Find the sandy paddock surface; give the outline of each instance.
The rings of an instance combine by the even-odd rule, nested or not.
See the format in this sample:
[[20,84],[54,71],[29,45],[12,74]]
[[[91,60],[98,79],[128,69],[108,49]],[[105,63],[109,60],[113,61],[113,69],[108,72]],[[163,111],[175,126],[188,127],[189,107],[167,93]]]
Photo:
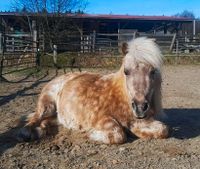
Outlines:
[[[131,168],[142,169],[192,169],[200,169],[200,66],[188,65],[180,65],[176,66],[165,66],[163,69],[163,106],[168,117],[165,121],[171,128],[170,138],[163,140],[145,140],[134,138],[129,138],[128,143],[120,145],[108,145],[100,144],[88,141],[81,133],[76,133],[59,127],[58,132],[53,135],[41,140],[28,143],[20,143],[14,138],[19,129],[16,125],[20,117],[33,112],[35,108],[39,92],[45,83],[56,76],[55,71],[51,70],[49,74],[40,73],[37,77],[33,76],[22,79],[21,75],[15,76],[15,79],[11,76],[7,78],[20,82],[14,83],[0,83],[0,168],[3,169],[26,169],[30,169],[34,168],[41,169],[45,168],[50,169],[62,169],[75,168],[79,169],[86,168],[90,169],[94,168],[99,169],[127,169]],[[107,73],[112,71],[106,70],[92,70],[102,73]],[[60,70],[59,74],[64,73]]]

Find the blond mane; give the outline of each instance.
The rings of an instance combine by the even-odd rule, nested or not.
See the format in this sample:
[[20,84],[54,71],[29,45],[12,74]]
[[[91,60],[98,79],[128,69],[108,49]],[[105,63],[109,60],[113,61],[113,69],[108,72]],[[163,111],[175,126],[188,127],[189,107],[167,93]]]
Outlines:
[[132,57],[134,58],[136,62],[139,61],[139,62],[143,62],[147,63],[151,65],[155,68],[161,69],[160,68],[163,62],[163,55],[162,55],[160,50],[157,44],[156,44],[154,39],[149,39],[145,37],[141,37],[132,40],[128,42],[128,47],[127,52],[128,50],[127,56]]

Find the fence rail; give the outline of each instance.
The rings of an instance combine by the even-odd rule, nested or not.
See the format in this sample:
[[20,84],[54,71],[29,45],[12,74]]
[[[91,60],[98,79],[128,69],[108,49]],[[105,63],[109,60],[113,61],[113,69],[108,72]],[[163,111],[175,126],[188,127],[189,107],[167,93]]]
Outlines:
[[[155,39],[158,44],[160,47],[163,53],[167,53],[171,52],[176,54],[177,53],[183,53],[187,52],[188,47],[191,50],[188,52],[199,52],[200,37],[196,36],[177,36],[176,34],[164,35],[149,34],[143,33],[107,33],[92,33],[88,35],[76,36],[70,37],[70,41],[66,36],[66,40],[54,42],[54,43],[58,48],[58,52],[60,51],[69,52],[92,53],[96,52],[103,53],[107,53],[115,55],[115,54],[119,53],[119,47],[121,46],[122,42],[125,42],[131,40],[132,38],[145,36],[146,37]],[[178,46],[177,48],[177,44],[178,42]]]
[[0,79],[1,81],[3,79],[3,75],[7,74],[10,72],[22,70],[30,68],[35,67],[37,62],[38,44],[38,42],[33,40],[33,36],[29,34],[24,34],[18,35],[10,34],[0,33],[0,58],[1,62],[0,69]]
[[[118,56],[120,55],[121,47],[122,42],[127,41],[132,38],[138,36],[146,36],[155,39],[158,44],[165,55],[170,53],[171,57],[176,57],[185,53],[187,49],[187,45],[190,44],[190,45],[194,44],[197,46],[189,46],[193,49],[196,49],[195,51],[199,51],[195,47],[199,48],[198,44],[200,41],[199,37],[188,37],[188,41],[186,36],[177,36],[176,34],[170,35],[156,35],[141,33],[142,34],[128,33],[122,34],[124,33],[107,34],[97,33],[93,33],[89,35],[83,35],[79,40],[70,42],[66,41],[62,41],[56,42],[56,52],[52,52],[52,54],[48,54],[48,56],[52,56],[53,60],[51,61],[52,65],[61,65],[65,67],[71,66],[73,62],[76,67],[75,63],[78,63],[84,67],[98,67],[101,65],[105,65],[110,62],[116,63],[117,62],[112,60],[118,60]],[[59,61],[62,56],[62,63]],[[73,38],[78,39],[78,37],[73,36]],[[62,45],[62,51],[60,49]],[[93,57],[89,56],[93,55]],[[102,66],[105,67],[107,66]]]

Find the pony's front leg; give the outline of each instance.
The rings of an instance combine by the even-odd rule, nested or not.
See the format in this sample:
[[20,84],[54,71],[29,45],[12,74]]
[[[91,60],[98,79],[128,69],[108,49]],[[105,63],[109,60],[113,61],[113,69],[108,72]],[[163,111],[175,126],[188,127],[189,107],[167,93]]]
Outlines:
[[149,139],[153,138],[160,139],[167,138],[169,133],[168,127],[166,125],[159,121],[157,121],[153,119],[149,119],[147,120],[137,120],[131,125],[131,129],[130,129],[132,133],[136,135],[136,136],[140,138]]
[[122,126],[113,118],[109,116],[104,116],[98,120],[94,125],[92,129],[89,133],[89,138],[92,140],[105,143],[106,144],[120,144],[125,142],[126,140],[126,135],[124,131]]

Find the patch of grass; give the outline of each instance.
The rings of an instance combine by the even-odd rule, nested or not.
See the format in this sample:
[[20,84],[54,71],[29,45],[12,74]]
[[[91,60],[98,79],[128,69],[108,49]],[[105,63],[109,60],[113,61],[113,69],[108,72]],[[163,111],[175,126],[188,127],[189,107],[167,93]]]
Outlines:
[[[114,56],[110,56],[97,54],[83,54],[71,53],[59,53],[57,57],[57,64],[59,68],[68,68],[72,66],[76,67],[87,68],[105,68],[112,69],[119,68],[121,64],[122,60],[123,57],[122,57],[118,55]],[[178,56],[174,54],[165,54],[164,61],[165,64],[200,64],[200,55],[196,54],[182,54]],[[53,56],[47,55],[42,55],[41,58],[41,67],[54,67],[53,60]]]
[[31,74],[32,77],[36,77],[37,78],[45,74],[45,69],[38,68],[36,67],[32,67],[34,68],[29,68],[20,70],[12,73],[14,74],[12,75],[19,76],[17,77],[22,76],[30,76]]
[[[57,63],[58,67],[62,68],[66,67],[70,67],[73,65],[74,67],[89,68],[109,68],[114,69],[112,68],[117,68],[121,65],[122,59],[122,57],[116,56],[99,55],[91,54],[82,54],[78,55],[77,53],[70,53],[72,54],[66,53],[62,53],[57,55]],[[47,55],[42,55],[41,58],[41,66],[44,67],[54,67],[53,60],[53,56]]]
[[[72,54],[66,53],[60,53],[62,54],[58,54],[57,59],[57,64],[61,67],[69,67],[71,64],[73,60],[73,59],[78,57],[78,55],[73,53]],[[43,66],[48,67],[54,67],[53,58],[53,56],[45,54],[43,55],[41,55],[41,64],[42,68]]]
[[178,64],[182,65],[191,64],[199,65],[200,63],[200,55],[196,54],[190,54],[184,55],[184,54],[176,56],[177,55],[167,54],[169,55],[165,55],[164,63],[167,64],[171,65]]

